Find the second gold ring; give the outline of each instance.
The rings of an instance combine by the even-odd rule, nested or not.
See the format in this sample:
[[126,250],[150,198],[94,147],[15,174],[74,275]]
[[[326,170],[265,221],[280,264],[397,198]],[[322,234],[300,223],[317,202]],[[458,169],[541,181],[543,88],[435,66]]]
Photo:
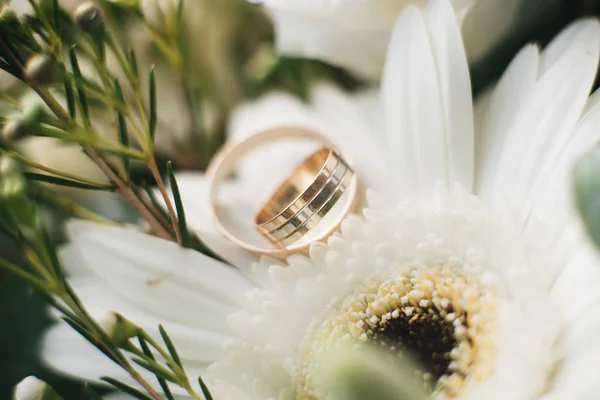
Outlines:
[[256,228],[267,238],[278,247],[285,247],[299,240],[311,230],[315,228],[320,221],[333,207],[341,197],[354,176],[354,171],[337,152],[330,147],[323,146],[311,155],[296,168],[289,178],[284,181],[264,205],[260,209],[255,218]]

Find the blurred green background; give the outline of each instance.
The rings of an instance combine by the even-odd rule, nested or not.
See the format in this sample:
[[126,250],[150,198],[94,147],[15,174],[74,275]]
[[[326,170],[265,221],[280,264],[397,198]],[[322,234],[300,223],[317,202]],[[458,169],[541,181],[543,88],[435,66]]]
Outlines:
[[[67,399],[75,399],[84,398],[80,395],[82,388],[81,383],[60,376],[45,368],[39,361],[39,340],[41,335],[51,322],[42,297],[31,290],[17,278],[0,274],[0,400],[10,399],[13,385],[26,376],[35,375],[51,384]],[[570,22],[583,16],[600,16],[600,0],[527,0],[518,18],[514,22],[513,33],[489,55],[471,67],[472,82],[475,95],[498,78],[510,60],[522,46],[529,42],[546,43]],[[10,254],[10,243],[4,243],[0,237],[0,251],[3,256]]]

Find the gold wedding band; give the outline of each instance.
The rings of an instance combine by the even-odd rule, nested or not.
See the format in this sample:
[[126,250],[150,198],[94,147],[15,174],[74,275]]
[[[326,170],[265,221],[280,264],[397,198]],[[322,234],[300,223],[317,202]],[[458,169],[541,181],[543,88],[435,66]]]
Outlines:
[[[292,254],[305,253],[313,243],[324,241],[336,231],[349,212],[353,211],[358,201],[358,177],[348,165],[348,159],[331,140],[311,129],[295,126],[283,126],[258,132],[240,141],[226,143],[213,158],[207,170],[207,176],[209,183],[209,206],[212,212],[215,226],[223,236],[239,247],[251,253],[283,259]],[[261,225],[267,224],[266,231],[272,236],[271,241],[277,240],[275,247],[263,247],[246,242],[230,231],[219,217],[219,206],[218,195],[220,186],[230,178],[240,158],[252,149],[261,145],[289,139],[312,139],[324,146],[299,166],[297,170],[313,170],[312,174],[300,174],[301,178],[293,178],[297,173],[292,173],[293,184],[288,186],[295,195],[277,191],[271,198],[275,199],[271,204],[267,203],[265,218],[258,218],[260,210],[254,222],[260,221]],[[334,220],[310,240],[296,241],[312,229],[340,198],[342,194],[346,195],[345,200]],[[327,153],[326,161],[321,162],[322,171],[315,167]],[[319,195],[311,198],[313,182]],[[292,200],[285,205],[285,199]],[[328,184],[321,187],[321,183]],[[307,204],[311,205],[302,209]]]
[[294,171],[278,188],[256,215],[255,222],[258,231],[279,247],[284,247],[298,241],[317,225],[338,201],[350,183],[354,174],[353,170],[337,152],[330,147],[323,146],[301,163]]

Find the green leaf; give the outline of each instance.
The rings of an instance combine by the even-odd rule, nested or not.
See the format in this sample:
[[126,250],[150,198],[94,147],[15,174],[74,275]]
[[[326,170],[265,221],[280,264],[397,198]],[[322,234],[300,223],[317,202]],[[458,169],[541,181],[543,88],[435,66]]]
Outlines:
[[28,179],[40,182],[44,182],[58,185],[68,187],[91,190],[95,190],[110,191],[114,190],[114,187],[107,185],[105,186],[82,182],[77,181],[56,176],[49,175],[45,174],[27,172],[22,175]]
[[52,240],[48,231],[44,226],[40,226],[40,234],[42,242],[41,244],[44,248],[44,252],[49,258],[49,263],[48,267],[51,267],[55,276],[62,281],[64,281],[64,277],[58,257],[55,246]]
[[172,166],[170,160],[167,164],[167,171],[169,178],[174,199],[176,209],[177,213],[179,230],[180,230],[182,238],[182,245],[185,247],[189,247],[190,243],[190,237],[187,225],[184,207],[183,204],[178,186]]
[[179,367],[183,369],[183,366],[180,358],[174,346],[172,341],[168,335],[166,331],[162,325],[159,325],[159,330],[162,338],[173,360]]
[[198,377],[198,381],[202,391],[205,398],[205,400],[213,400],[213,398],[207,386],[203,380],[202,377]]
[[[79,312],[85,315],[88,321],[94,328],[94,333],[100,337],[98,338],[93,338],[93,344],[112,360],[117,360],[123,363],[128,363],[125,357],[108,334],[107,334],[89,314],[85,308],[80,298],[69,284],[68,282],[64,282],[64,287],[71,300],[76,306]],[[102,343],[103,346],[98,345],[95,343]]]
[[98,345],[98,339],[76,320],[69,317],[62,317],[62,319],[90,343],[98,349],[110,359],[113,359],[108,352],[102,347]]
[[136,80],[139,75],[138,65],[137,60],[135,53],[133,49],[131,49],[129,53],[129,61],[132,75]]
[[65,74],[64,83],[65,90],[67,101],[69,116],[72,121],[76,119],[76,106],[72,83],[71,78],[68,74]]
[[124,383],[112,378],[108,377],[103,377],[100,379],[112,385],[121,391],[137,399],[142,400],[152,400],[151,398],[134,388]]
[[69,54],[73,73],[76,79],[76,85],[78,94],[78,98],[80,107],[86,126],[90,126],[90,121],[89,110],[86,92],[83,86],[80,82],[84,80],[80,68],[76,53],[76,46],[71,46]]
[[60,32],[60,8],[58,2],[58,0],[52,0],[52,4],[53,22],[53,26],[56,32]]
[[178,4],[177,13],[177,18],[178,26],[181,26],[182,17],[183,13],[184,0],[179,0]]
[[[155,375],[160,385],[163,392],[167,398],[167,400],[175,400],[170,389],[166,380],[157,375]],[[146,356],[153,360],[156,360],[150,348],[146,342],[140,334],[138,337],[138,341],[142,350]]]
[[157,378],[175,383],[178,383],[177,377],[175,376],[164,368],[159,365],[151,363],[147,361],[133,356],[132,361],[148,371],[153,373]]
[[600,247],[600,149],[597,148],[590,151],[581,158],[576,164],[574,170],[575,198],[578,208],[589,235],[599,249]]
[[149,84],[149,100],[150,104],[149,115],[149,132],[151,140],[153,143],[155,135],[157,123],[157,109],[156,88],[156,84],[154,67],[152,67],[150,71]]
[[[117,122],[119,138],[121,143],[125,148],[129,148],[129,137],[127,128],[127,124],[123,113],[116,109],[117,115]],[[124,102],[124,98],[121,87],[117,78],[114,78],[114,87],[115,93],[119,101]],[[124,155],[122,159],[125,171],[128,178],[130,175],[130,160],[128,156]]]

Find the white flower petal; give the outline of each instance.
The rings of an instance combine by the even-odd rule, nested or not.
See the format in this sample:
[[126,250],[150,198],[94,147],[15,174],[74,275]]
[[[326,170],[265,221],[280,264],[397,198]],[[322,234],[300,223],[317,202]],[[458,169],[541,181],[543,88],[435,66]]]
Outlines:
[[598,398],[597,377],[597,372],[600,367],[600,347],[593,347],[584,352],[563,361],[556,372],[555,378],[551,390],[545,395],[540,396],[539,400],[561,400],[565,399],[574,400],[594,400]]
[[449,183],[458,182],[467,189],[471,189],[473,181],[474,151],[473,113],[470,78],[465,52],[459,27],[451,4],[445,0],[435,0],[430,2],[428,8],[424,13],[432,49],[437,67],[437,71],[440,87],[446,133],[446,147],[449,170]]
[[[315,109],[326,125],[328,136],[336,143],[340,143],[349,155],[351,164],[366,187],[372,188],[378,191],[384,192],[389,188],[384,161],[382,157],[383,151],[381,139],[365,117],[357,102],[353,102],[354,98],[334,87],[329,85],[319,85],[314,88],[311,98]],[[366,101],[363,97],[360,101]],[[377,96],[373,93],[373,97]]]
[[[573,184],[572,179],[572,168],[576,160],[600,142],[600,104],[596,104],[581,118],[570,139],[551,165],[545,165],[543,174],[537,181],[535,186],[532,190],[531,200],[532,208],[531,215],[545,222],[547,228],[559,233],[564,232],[567,226],[573,221],[579,221],[579,217],[575,209],[571,196]],[[579,235],[578,240],[587,241],[586,235]],[[581,225],[573,228],[581,231]]]
[[[123,370],[66,324],[61,324],[52,328],[44,338],[43,347],[43,358],[47,364],[65,374],[95,382],[100,382],[101,377],[105,375],[136,387],[140,386]],[[184,366],[190,377],[202,376],[205,372],[207,363],[183,360]],[[145,379],[150,382],[158,389],[154,375],[140,368],[138,370]],[[172,385],[173,392],[181,395],[185,390]],[[165,327],[170,334],[169,328]]]
[[539,64],[539,51],[537,46],[530,45],[523,48],[511,63],[491,94],[490,102],[484,112],[475,120],[478,126],[477,131],[476,172],[476,192],[484,198],[488,198],[495,182],[494,177],[497,172],[498,163],[504,147],[510,126],[530,95],[537,80]]
[[[468,100],[470,93],[465,57],[450,6],[442,0],[424,11],[425,17],[415,7],[407,7],[397,22],[392,36],[382,84],[382,90],[391,174],[397,176],[394,183],[399,199],[409,193],[425,197],[438,180],[449,183],[453,180],[461,181],[467,188],[471,186],[473,152],[472,123],[472,110]],[[447,42],[442,45],[442,39],[427,30],[442,29]],[[428,25],[435,20],[437,27]],[[447,46],[452,53],[443,50]],[[451,115],[454,111],[463,115]],[[430,41],[436,36],[435,42]]]
[[194,251],[181,248],[175,244],[137,232],[90,223],[75,221],[68,225],[69,237],[78,248],[92,270],[109,285],[134,304],[170,320],[222,333],[229,333],[224,317],[240,303],[242,293],[254,287],[250,283],[232,268]]
[[[568,140],[585,104],[594,80],[600,49],[600,24],[595,21],[585,21],[576,23],[559,36],[558,42],[562,48],[565,37],[572,38],[568,43],[568,47],[556,61],[550,65],[542,63],[544,72],[541,76],[526,106],[522,107],[515,123],[507,136],[507,143],[499,163],[495,198],[498,202],[508,201],[511,206],[522,208],[525,219],[529,213],[529,205],[525,208],[526,198],[534,184],[534,180],[543,178],[543,163],[555,162],[558,150],[562,148]],[[550,54],[552,59],[555,54],[551,51],[543,55]]]
[[[267,10],[275,24],[277,49],[281,54],[291,56],[301,55],[306,58],[322,59],[334,65],[351,69],[353,72],[370,79],[376,79],[380,74],[384,59],[386,46],[389,35],[389,26],[381,26],[360,30],[341,26],[324,18],[322,13],[335,13],[339,11],[321,11],[317,13],[301,13],[283,8],[268,8]],[[360,47],[361,51],[356,51],[356,46]]]

